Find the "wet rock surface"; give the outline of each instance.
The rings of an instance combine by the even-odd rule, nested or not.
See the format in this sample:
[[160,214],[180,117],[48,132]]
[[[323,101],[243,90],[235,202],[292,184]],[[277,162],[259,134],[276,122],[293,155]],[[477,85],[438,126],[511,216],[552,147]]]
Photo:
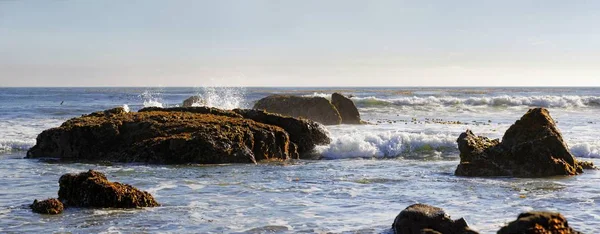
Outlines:
[[336,108],[340,114],[342,120],[342,124],[361,124],[362,122],[360,116],[360,114],[353,101],[341,94],[337,93],[333,93],[332,96],[331,102]]
[[255,163],[262,160],[283,160],[299,158],[299,153],[309,152],[316,146],[330,143],[328,132],[319,124],[309,120],[303,120],[255,110],[239,110],[232,111],[206,107],[172,108],[159,108],[153,107],[130,113],[118,108],[97,112],[68,120],[59,127],[46,130],[38,135],[36,145],[27,152],[27,158],[58,158],[62,160],[81,161],[102,161],[135,162],[166,164],[198,163],[203,164],[236,163]]
[[445,213],[443,209],[425,204],[413,204],[402,211],[395,219],[392,228],[396,234],[417,234],[426,233],[463,234],[476,234],[477,232],[470,229],[464,219],[452,220],[449,215]]
[[62,202],[55,198],[50,198],[52,199],[47,199],[42,201],[34,200],[33,204],[29,206],[33,212],[43,214],[52,214],[50,215],[58,214],[62,213],[64,209],[64,206]]
[[252,109],[266,110],[265,111],[298,118],[303,118],[315,121],[325,125],[337,125],[342,123],[342,119],[336,107],[328,100],[322,97],[305,97],[285,95],[271,95],[257,101]]
[[131,185],[108,181],[104,174],[93,170],[88,170],[90,171],[77,174],[66,174],[60,177],[59,182],[60,187],[58,192],[59,200],[63,202],[65,206],[70,207],[116,208],[129,208],[152,207],[159,206],[159,203],[155,200],[151,194],[139,190]]
[[199,96],[191,96],[183,101],[182,106],[183,107],[187,107],[200,106],[205,104],[204,100]]
[[477,136],[469,130],[461,134],[457,141],[460,153],[460,163],[455,171],[455,175],[466,176],[503,176],[526,177],[540,177],[560,175],[576,175],[583,172],[583,168],[593,168],[593,164],[589,162],[581,162],[576,160],[569,150],[553,120],[547,110],[543,108],[535,108],[530,110],[519,120],[508,129],[500,142],[497,138],[493,140],[485,137]]
[[565,217],[558,213],[548,212],[534,212],[521,213],[516,220],[501,228],[497,233],[500,234],[536,234],[541,233],[564,234],[576,234],[580,233],[570,228]]

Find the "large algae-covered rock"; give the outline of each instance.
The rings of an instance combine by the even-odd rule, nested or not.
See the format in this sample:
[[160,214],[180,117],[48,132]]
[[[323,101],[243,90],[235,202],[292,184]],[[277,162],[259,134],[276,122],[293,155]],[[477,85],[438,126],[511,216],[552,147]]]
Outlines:
[[264,111],[300,118],[310,119],[325,125],[336,125],[341,124],[342,120],[338,111],[330,101],[322,97],[304,97],[284,95],[271,95],[256,102],[253,109],[266,110]]
[[332,96],[331,102],[336,108],[340,114],[342,120],[342,124],[361,124],[360,115],[353,101],[339,93],[333,93]]
[[532,212],[521,213],[516,220],[501,228],[497,233],[500,234],[536,234],[540,233],[573,234],[578,234],[581,232],[578,232],[569,227],[567,220],[559,213],[547,212],[536,212],[534,211]]
[[92,160],[175,164],[176,163],[199,163],[204,164],[227,163],[251,163],[260,160],[276,159],[281,160],[298,157],[294,144],[290,142],[288,134],[282,128],[257,122],[249,119],[245,119],[235,112],[219,110],[212,108],[197,107],[193,108],[168,109],[152,108],[133,113],[114,111],[97,112],[68,120],[59,127],[47,130],[38,135],[36,145],[27,152],[27,158],[50,157],[71,160]]
[[460,163],[455,172],[456,175],[467,176],[504,176],[527,177],[541,177],[559,175],[575,175],[582,172],[582,166],[589,168],[594,166],[588,162],[578,162],[570,152],[548,111],[543,108],[535,108],[530,110],[519,120],[507,130],[501,142],[497,139],[493,140],[475,135],[469,130],[459,136],[457,141],[460,152]]
[[328,135],[328,133],[320,124],[310,120],[303,119],[299,119],[272,113],[270,113],[260,110],[238,109],[232,110],[247,119],[255,120],[254,121],[270,125],[274,125],[283,128],[289,135],[291,141],[297,144],[300,156],[302,156],[314,149],[316,145],[328,145],[331,141]]
[[53,214],[51,215],[63,213],[64,207],[64,206],[62,202],[55,198],[50,198],[52,199],[47,199],[42,201],[34,200],[33,204],[29,206],[31,208],[33,212],[43,214]]
[[128,208],[151,207],[159,206],[151,194],[139,190],[131,185],[108,181],[104,174],[93,170],[88,170],[90,171],[77,174],[66,174],[60,177],[59,182],[60,187],[58,192],[59,198],[67,207],[84,207],[107,208]]
[[392,228],[396,234],[414,234],[429,233],[458,234],[474,234],[478,233],[469,228],[468,225],[464,219],[452,220],[449,215],[445,213],[443,209],[425,204],[413,204],[402,211],[395,219]]

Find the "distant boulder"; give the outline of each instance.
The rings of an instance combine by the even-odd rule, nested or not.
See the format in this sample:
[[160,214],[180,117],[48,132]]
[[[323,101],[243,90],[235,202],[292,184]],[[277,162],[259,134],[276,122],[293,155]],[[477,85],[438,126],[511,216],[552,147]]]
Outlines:
[[63,203],[58,200],[59,199],[52,198],[50,199],[44,200],[42,201],[34,200],[33,204],[29,207],[31,208],[33,212],[43,214],[52,214],[50,215],[58,214],[62,213],[64,209]]
[[59,198],[66,206],[71,207],[117,208],[129,208],[152,207],[159,206],[151,194],[139,190],[133,186],[116,182],[109,182],[104,174],[93,170],[88,170],[90,171],[77,174],[66,174],[60,177],[59,182],[60,187],[58,192]]
[[331,102],[336,108],[340,114],[342,119],[342,124],[361,124],[360,114],[357,108],[352,100],[338,93],[333,93],[332,96]]
[[583,172],[583,167],[592,168],[592,163],[577,161],[568,148],[548,111],[543,108],[535,108],[530,110],[519,120],[507,130],[501,142],[497,139],[493,140],[475,135],[469,130],[461,134],[457,141],[460,153],[460,162],[454,174],[461,176],[503,176],[526,177],[541,177],[559,175],[575,175]]
[[440,208],[424,204],[413,204],[402,211],[395,219],[392,228],[396,234],[420,234],[424,233],[433,234],[441,233],[446,234],[477,234],[477,232],[470,229],[467,223],[464,219],[452,220],[448,214],[446,214],[444,210]]
[[328,100],[322,97],[304,97],[284,95],[270,95],[256,102],[253,109],[265,110],[265,111],[299,118],[303,118],[315,121],[325,125],[337,125],[342,123],[342,119],[336,107]]
[[497,233],[500,234],[510,234],[525,233],[523,234],[532,233],[544,233],[577,234],[581,234],[569,227],[568,223],[565,217],[558,213],[548,212],[536,212],[534,211],[532,212],[521,213],[516,220],[501,228]]
[[205,105],[205,103],[203,99],[199,96],[195,95],[196,96],[192,96],[184,100],[182,104],[182,107],[187,107],[200,106]]

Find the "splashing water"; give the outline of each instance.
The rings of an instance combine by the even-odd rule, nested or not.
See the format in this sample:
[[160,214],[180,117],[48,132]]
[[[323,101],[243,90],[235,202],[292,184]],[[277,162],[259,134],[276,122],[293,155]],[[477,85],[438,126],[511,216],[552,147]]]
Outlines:
[[244,108],[245,93],[245,89],[237,87],[203,87],[199,90],[198,94],[204,101],[206,106],[219,108],[224,109]]
[[139,96],[143,101],[143,106],[146,107],[163,107],[162,99],[161,97],[161,93],[157,90],[146,90],[141,94]]

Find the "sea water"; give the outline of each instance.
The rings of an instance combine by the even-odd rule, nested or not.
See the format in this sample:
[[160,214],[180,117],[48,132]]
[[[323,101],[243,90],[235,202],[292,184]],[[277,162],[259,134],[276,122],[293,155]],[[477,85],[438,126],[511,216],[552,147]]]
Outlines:
[[[39,232],[108,233],[131,232],[210,233],[388,233],[395,217],[403,208],[415,203],[425,203],[443,208],[454,218],[464,217],[473,228],[483,233],[492,233],[524,211],[537,210],[557,211],[566,216],[571,226],[585,233],[594,233],[600,231],[600,172],[589,170],[579,176],[530,179],[506,178],[467,178],[452,175],[459,161],[456,138],[468,128],[478,135],[500,138],[506,129],[532,107],[545,107],[549,109],[571,150],[576,157],[600,163],[600,88],[342,88],[0,88],[0,232]],[[251,108],[256,100],[272,94],[330,97],[333,91],[351,95],[363,119],[372,124],[327,126],[333,143],[316,149],[322,159],[248,165],[171,165],[56,163],[24,158],[27,149],[34,145],[36,136],[43,130],[58,126],[67,119],[93,112],[119,106],[135,111],[146,106],[174,107],[193,94],[201,96],[208,106],[224,108]],[[112,180],[131,184],[154,195],[162,207],[129,210],[68,208],[63,214],[52,216],[32,213],[27,207],[34,199],[57,197],[58,179],[62,174],[81,172],[90,169],[102,171]]]

